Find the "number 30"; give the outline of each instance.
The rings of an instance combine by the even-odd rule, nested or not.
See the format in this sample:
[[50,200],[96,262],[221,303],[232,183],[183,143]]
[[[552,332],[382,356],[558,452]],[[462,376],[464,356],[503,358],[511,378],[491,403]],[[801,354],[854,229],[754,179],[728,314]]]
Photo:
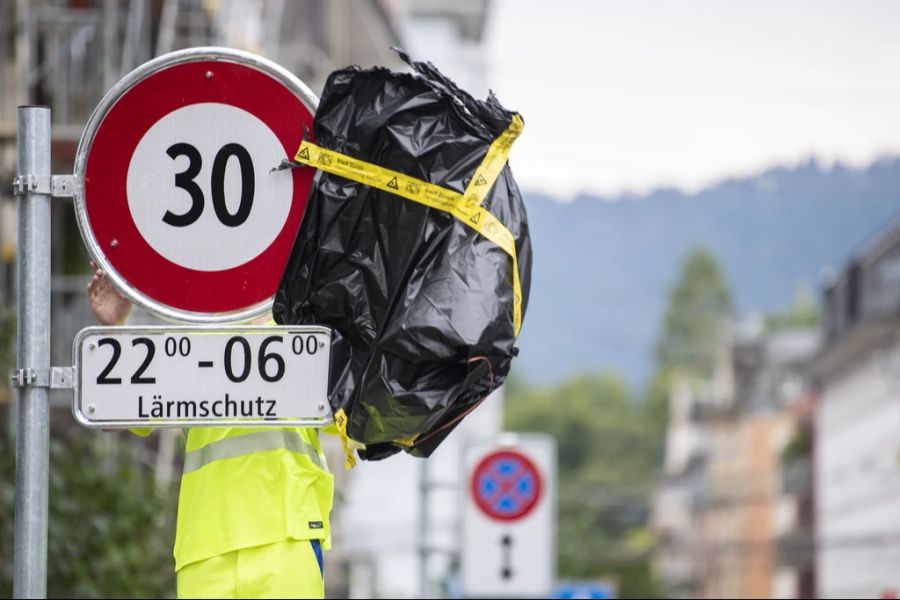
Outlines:
[[[252,160],[247,150],[238,143],[229,143],[222,147],[216,155],[213,164],[211,176],[211,190],[213,206],[217,217],[222,224],[229,227],[241,226],[247,219],[251,210],[255,191],[255,178]],[[191,207],[184,214],[176,214],[168,209],[162,219],[165,223],[177,227],[185,227],[197,221],[203,212],[205,200],[201,189],[194,180],[201,170],[202,160],[199,150],[193,145],[186,143],[175,143],[167,149],[167,153],[173,160],[180,156],[185,156],[190,160],[187,169],[175,175],[175,186],[185,190],[191,197]],[[225,201],[224,180],[228,161],[233,156],[238,159],[241,173],[241,190],[240,203],[236,212],[230,213]]]

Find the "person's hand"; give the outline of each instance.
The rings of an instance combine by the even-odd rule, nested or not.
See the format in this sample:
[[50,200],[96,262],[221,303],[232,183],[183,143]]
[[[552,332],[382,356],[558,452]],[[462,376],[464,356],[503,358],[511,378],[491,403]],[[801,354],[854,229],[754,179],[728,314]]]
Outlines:
[[130,313],[132,306],[131,302],[122,296],[111,283],[106,273],[97,267],[92,260],[90,266],[95,269],[95,273],[87,286],[88,299],[92,310],[99,323],[103,325],[119,325],[124,323]]

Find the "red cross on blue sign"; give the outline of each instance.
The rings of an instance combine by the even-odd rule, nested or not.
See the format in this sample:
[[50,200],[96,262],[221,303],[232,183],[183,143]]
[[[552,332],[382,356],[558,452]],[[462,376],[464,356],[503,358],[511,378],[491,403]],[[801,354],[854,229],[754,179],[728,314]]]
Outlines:
[[490,453],[482,459],[474,470],[471,481],[471,492],[476,504],[489,517],[503,521],[513,521],[525,517],[540,500],[543,482],[539,471],[528,457],[516,450],[502,450]]

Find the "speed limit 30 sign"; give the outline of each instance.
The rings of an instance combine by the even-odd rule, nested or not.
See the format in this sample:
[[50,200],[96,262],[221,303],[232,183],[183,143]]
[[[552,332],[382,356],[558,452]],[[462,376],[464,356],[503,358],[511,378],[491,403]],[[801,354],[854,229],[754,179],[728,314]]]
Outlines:
[[105,97],[92,116],[81,139],[76,160],[76,212],[83,237],[95,260],[131,300],[160,316],[179,321],[214,323],[241,321],[268,312],[302,216],[313,175],[312,169],[275,170],[311,128],[317,99],[302,82],[276,64],[247,53],[227,49],[199,48],[172,53],[141,66],[116,85]]

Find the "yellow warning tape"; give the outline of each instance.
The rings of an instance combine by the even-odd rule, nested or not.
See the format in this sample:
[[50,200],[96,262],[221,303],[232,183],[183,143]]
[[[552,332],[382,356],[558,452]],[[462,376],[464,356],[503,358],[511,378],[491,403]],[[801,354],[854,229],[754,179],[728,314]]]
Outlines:
[[393,442],[399,444],[403,446],[410,447],[414,446],[416,440],[420,434],[413,434],[411,435],[393,440]]
[[514,115],[510,125],[492,144],[464,194],[425,181],[405,174],[320,147],[308,141],[302,142],[295,156],[296,161],[336,175],[374,187],[433,208],[449,212],[482,235],[493,242],[511,257],[514,298],[513,307],[514,334],[518,335],[521,325],[521,305],[522,297],[514,235],[495,216],[480,205],[498,177],[506,163],[510,147],[523,128],[523,121],[519,115]]
[[353,451],[359,449],[364,449],[365,445],[351,439],[346,432],[348,420],[346,413],[343,409],[339,409],[334,415],[334,419],[343,447],[345,454],[345,469],[349,470],[356,466],[356,460]]
[[521,133],[524,127],[524,122],[520,115],[514,114],[511,123],[503,133],[495,139],[484,158],[475,172],[464,194],[466,198],[477,197],[477,203],[481,204],[507,162],[510,149],[513,143]]

